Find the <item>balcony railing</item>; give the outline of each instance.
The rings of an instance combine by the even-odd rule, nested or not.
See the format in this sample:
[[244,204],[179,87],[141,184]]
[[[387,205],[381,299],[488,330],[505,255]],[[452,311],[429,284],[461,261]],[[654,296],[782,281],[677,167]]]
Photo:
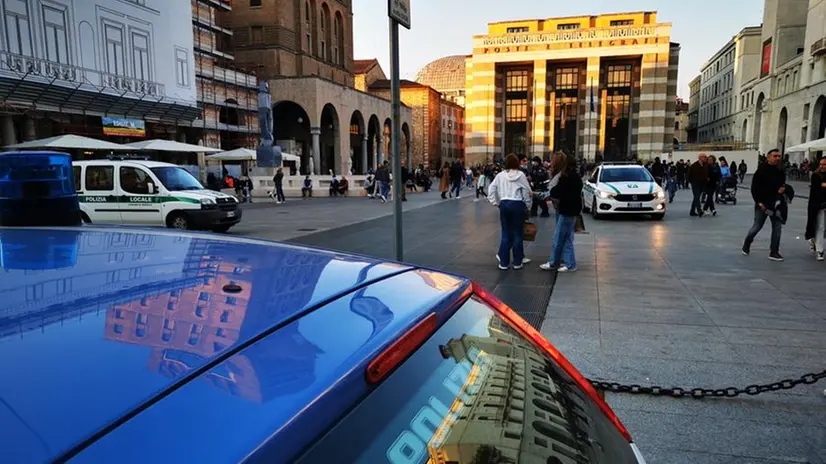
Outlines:
[[811,46],[811,55],[816,56],[822,54],[826,54],[826,37],[820,39],[813,42]]
[[253,88],[257,87],[257,79],[255,76],[228,69],[217,66],[203,66],[197,69],[197,73],[205,77],[209,77],[224,82],[240,86],[244,86]]
[[0,50],[0,72],[11,72],[21,79],[25,80],[29,78],[41,78],[51,82],[71,84],[75,86],[87,84],[100,89],[110,89],[119,93],[130,93],[142,96],[150,96],[161,97],[165,95],[164,86],[159,83],[80,67],[51,61],[35,57],[14,54]]

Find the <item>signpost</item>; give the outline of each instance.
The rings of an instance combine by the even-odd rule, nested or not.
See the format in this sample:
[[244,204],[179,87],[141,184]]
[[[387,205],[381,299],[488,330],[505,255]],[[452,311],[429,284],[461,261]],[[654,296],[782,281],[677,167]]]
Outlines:
[[411,27],[410,16],[410,0],[388,0],[388,10],[390,34],[392,119],[392,142],[391,146],[393,182],[394,218],[394,242],[395,258],[399,261],[403,261],[402,199],[403,189],[401,150],[401,129],[399,45],[399,24],[408,29]]

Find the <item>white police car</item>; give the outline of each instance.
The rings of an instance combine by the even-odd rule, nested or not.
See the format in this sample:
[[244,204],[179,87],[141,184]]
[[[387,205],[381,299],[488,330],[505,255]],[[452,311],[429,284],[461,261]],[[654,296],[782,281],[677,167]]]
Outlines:
[[603,215],[616,214],[649,215],[655,219],[661,219],[665,216],[666,208],[666,193],[655,181],[652,175],[643,167],[636,164],[617,164],[605,163],[596,167],[584,183],[582,196],[584,209],[591,212],[594,218],[598,218]]
[[199,181],[187,171],[179,166],[168,163],[130,159],[106,159],[73,162],[74,181],[79,200],[83,221],[87,223],[107,223],[152,226],[164,226],[180,229],[210,230],[224,233],[241,220],[242,211],[234,197],[220,192],[205,189]]

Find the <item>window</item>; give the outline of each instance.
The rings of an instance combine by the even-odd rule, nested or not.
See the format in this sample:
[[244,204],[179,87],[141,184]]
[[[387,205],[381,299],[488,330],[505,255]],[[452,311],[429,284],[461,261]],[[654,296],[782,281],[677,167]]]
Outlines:
[[527,99],[508,99],[506,102],[506,120],[509,122],[522,122],[527,121]]
[[[610,21],[610,26],[612,27],[625,26],[629,26],[634,25],[634,20],[628,19],[626,20],[614,20]],[[718,66],[719,68],[719,64],[718,62]]]
[[562,24],[558,24],[557,26],[557,30],[573,30],[581,28],[579,23],[564,23]]
[[250,0],[250,7],[261,7],[262,5],[262,0]]
[[311,19],[311,9],[308,1],[305,5],[305,32],[307,44],[307,52],[312,54],[313,47]]
[[578,88],[578,82],[579,70],[576,68],[561,68],[556,70],[555,71],[555,86],[554,90],[572,90]]
[[110,191],[114,190],[114,166],[87,166],[86,173],[85,186],[87,191]]
[[527,27],[510,27],[506,29],[507,34],[520,33],[525,33],[529,32],[529,28]]
[[4,2],[6,37],[9,51],[16,54],[29,56],[33,56],[29,11],[27,2],[24,0],[8,0]]
[[340,24],[340,19],[338,15],[335,16],[334,23],[332,41],[332,60],[334,64],[341,64],[340,60],[339,51]]
[[150,81],[152,77],[151,74],[150,51],[150,41],[148,33],[140,31],[131,31],[132,53],[132,65],[133,76],[137,79],[144,81]]
[[680,127],[679,121],[675,121],[675,130],[679,131]]
[[81,170],[82,170],[80,166],[73,166],[73,177],[75,189],[77,192],[81,191]]
[[330,19],[329,14],[329,10],[326,4],[322,4],[321,36],[321,59],[325,61],[329,59],[327,47],[330,45],[329,36],[330,33],[329,26]]
[[127,193],[143,195],[150,194],[149,185],[153,181],[146,171],[138,168],[130,167],[120,167],[120,176],[121,188]]
[[190,87],[189,78],[188,54],[187,50],[180,48],[176,48],[175,53],[175,60],[176,82],[179,87]]
[[263,26],[251,26],[251,34],[252,44],[264,44],[263,33]]
[[506,76],[506,88],[508,92],[515,91],[528,91],[528,70],[515,70],[513,71],[507,71]]
[[632,70],[632,65],[609,65],[607,68],[607,85],[609,88],[614,87],[630,87],[632,78],[631,74]]
[[[480,301],[474,298],[469,300],[415,352],[326,434],[322,435],[299,460],[300,464],[326,462],[426,462],[429,456],[451,456],[442,462],[515,462],[501,442],[514,443],[523,456],[552,456],[547,463],[562,462],[590,462],[592,456],[609,456],[611,462],[634,462],[633,450],[597,406],[553,360]],[[524,404],[524,413],[513,407],[523,402],[510,399],[523,391],[528,391]],[[452,451],[462,449],[461,457]]]
[[65,10],[51,7],[46,5],[42,5],[44,36],[44,41],[46,57],[49,61],[65,64],[69,64],[68,39],[66,23]]
[[[803,107],[803,121],[808,121],[809,117],[810,108],[810,104],[809,103],[805,103]],[[805,142],[805,138],[801,140],[804,140]]]
[[124,44],[124,32],[123,27],[104,22],[104,35],[105,53],[106,71],[113,75],[125,75]]

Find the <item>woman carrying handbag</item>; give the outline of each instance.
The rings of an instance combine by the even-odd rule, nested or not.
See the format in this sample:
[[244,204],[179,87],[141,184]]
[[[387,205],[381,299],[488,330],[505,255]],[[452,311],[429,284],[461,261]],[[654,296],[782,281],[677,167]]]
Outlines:
[[498,206],[500,210],[501,238],[499,251],[496,256],[500,270],[507,270],[511,262],[511,251],[513,255],[513,269],[518,270],[531,261],[524,257],[523,236],[523,228],[532,199],[532,193],[527,178],[520,169],[519,160],[515,154],[509,154],[505,161],[505,170],[499,173],[490,184],[488,188],[488,199],[494,206]]

